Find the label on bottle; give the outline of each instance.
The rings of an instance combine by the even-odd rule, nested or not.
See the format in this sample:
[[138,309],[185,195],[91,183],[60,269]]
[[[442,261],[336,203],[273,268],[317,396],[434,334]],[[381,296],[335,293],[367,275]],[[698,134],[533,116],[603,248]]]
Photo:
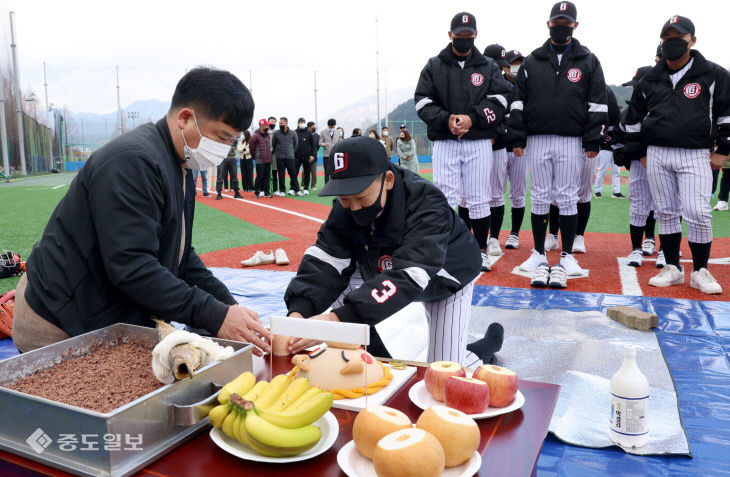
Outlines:
[[615,432],[629,436],[640,436],[648,433],[647,426],[646,412],[649,396],[638,398],[628,398],[616,395],[611,393],[610,399],[611,409],[611,414],[610,429]]

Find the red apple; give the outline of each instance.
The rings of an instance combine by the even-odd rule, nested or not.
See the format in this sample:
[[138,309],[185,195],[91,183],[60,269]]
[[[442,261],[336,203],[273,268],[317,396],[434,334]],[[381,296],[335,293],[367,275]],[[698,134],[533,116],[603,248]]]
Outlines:
[[425,373],[424,379],[426,388],[435,400],[442,402],[444,401],[444,390],[447,380],[452,376],[466,377],[466,373],[459,363],[448,361],[438,361],[430,364]]
[[518,389],[518,377],[516,373],[506,368],[494,365],[481,365],[474,372],[473,377],[487,383],[490,390],[490,407],[504,407],[510,404],[514,399]]
[[488,385],[483,381],[474,378],[458,377],[453,376],[448,379],[445,388],[445,406],[459,410],[467,414],[476,414],[481,413],[486,410],[490,403],[490,390]]

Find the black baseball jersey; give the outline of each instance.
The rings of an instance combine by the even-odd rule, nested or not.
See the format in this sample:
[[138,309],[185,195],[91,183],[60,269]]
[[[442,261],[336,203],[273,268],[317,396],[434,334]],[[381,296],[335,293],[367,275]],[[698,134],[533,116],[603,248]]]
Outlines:
[[473,236],[448,204],[444,196],[433,184],[410,171],[391,164],[390,169],[395,175],[395,184],[389,194],[385,209],[373,226],[358,227],[347,210],[335,199],[330,215],[320,229],[316,243],[306,251],[296,275],[291,281],[285,294],[288,312],[298,312],[307,317],[322,313],[331,306],[347,286],[357,266],[364,281],[364,285],[345,296],[344,305],[333,310],[341,321],[362,323],[373,325],[385,319],[414,301],[423,302],[434,301],[449,297],[473,281],[480,272],[481,261],[479,248]]
[[629,154],[640,157],[646,155],[646,147],[651,145],[665,147],[695,149],[717,149],[718,153],[725,155],[730,154],[730,73],[719,65],[707,60],[696,50],[691,50],[692,64],[674,87],[670,77],[671,73],[664,60],[656,64],[641,80],[635,88],[629,105],[626,123],[626,147]]
[[485,57],[473,47],[469,57],[463,60],[463,68],[459,63],[461,59],[454,54],[450,43],[437,56],[430,58],[421,73],[414,96],[415,106],[418,115],[427,125],[427,132],[429,140],[457,139],[448,128],[449,117],[453,114],[466,114],[472,119],[472,127],[461,139],[497,139],[499,126],[508,106],[507,100],[510,90],[502,76],[500,69],[494,61]]
[[608,111],[605,80],[600,63],[596,56],[574,38],[569,48],[565,51],[559,64],[556,52],[551,49],[550,39],[525,58],[517,75],[508,124],[514,148],[525,148],[527,135],[552,135],[581,137],[586,151],[597,151],[604,138],[608,124]]

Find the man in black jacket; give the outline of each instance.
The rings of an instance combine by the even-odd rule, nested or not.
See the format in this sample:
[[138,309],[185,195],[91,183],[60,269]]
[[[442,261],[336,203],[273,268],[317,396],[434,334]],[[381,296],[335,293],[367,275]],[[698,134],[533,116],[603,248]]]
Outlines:
[[306,126],[306,122],[304,118],[299,118],[296,132],[298,139],[298,144],[295,152],[296,172],[298,177],[300,168],[303,170],[301,188],[301,195],[308,195],[312,164],[316,157],[316,152],[314,149],[313,134],[311,130]]
[[282,116],[279,120],[279,130],[275,131],[272,138],[272,153],[276,158],[279,172],[279,195],[284,196],[286,189],[285,184],[286,174],[288,173],[290,181],[289,195],[303,195],[299,188],[299,183],[297,177],[295,161],[295,154],[298,144],[298,134],[288,126],[288,119]]
[[473,15],[467,12],[461,12],[453,17],[448,35],[451,41],[437,56],[430,58],[421,73],[414,97],[416,112],[426,124],[428,137],[433,143],[433,175],[435,185],[443,192],[452,208],[456,207],[462,197],[469,214],[471,225],[481,252],[479,260],[482,271],[491,271],[491,263],[487,254],[487,238],[489,231],[490,174],[492,159],[492,145],[499,136],[498,130],[507,107],[507,100],[510,90],[502,76],[500,68],[474,48],[474,41],[477,35],[476,21]]
[[250,342],[268,352],[268,334],[254,311],[238,305],[224,284],[212,275],[191,246],[191,239],[195,200],[191,169],[203,170],[219,164],[226,156],[233,140],[250,125],[254,104],[248,89],[230,72],[209,68],[196,68],[186,73],[177,85],[168,114],[155,124],[145,124],[115,139],[95,152],[75,179],[51,216],[42,237],[33,249],[27,263],[27,283],[20,283],[23,313],[17,314],[13,338],[22,352],[116,323],[154,326],[153,316],[181,322],[222,338]]
[[[480,270],[478,245],[437,188],[416,174],[391,164],[380,142],[368,137],[353,137],[338,143],[326,159],[333,176],[318,195],[337,196],[330,214],[318,233],[317,242],[306,251],[296,276],[289,285],[284,298],[290,315],[321,320],[371,324],[371,351],[377,356],[390,356],[373,326],[415,301],[424,302],[430,330],[428,361],[450,360],[469,366],[490,360],[492,355],[501,345],[501,326],[493,325],[485,338],[466,347],[473,283]],[[294,338],[290,342],[290,351],[295,353],[316,343]],[[331,304],[332,313],[322,314]]]
[[722,294],[722,288],[707,269],[713,235],[712,231],[710,200],[713,168],[720,169],[730,152],[730,73],[720,66],[707,60],[697,51],[690,48],[696,44],[695,26],[687,17],[673,16],[663,26],[660,36],[662,43],[662,59],[645,75],[634,89],[626,118],[626,150],[630,157],[639,157],[646,166],[651,194],[655,202],[655,215],[667,264],[658,275],[649,280],[650,285],[660,287],[683,284],[685,277],[679,259],[681,235],[680,215],[685,219],[688,229],[688,238],[693,261],[690,286],[708,294]]
[[[534,248],[530,257],[519,266],[524,271],[533,272],[532,285],[564,288],[567,284],[567,275],[580,275],[584,273],[572,253],[578,218],[577,207],[580,174],[584,159],[596,158],[608,124],[605,81],[600,63],[595,55],[573,38],[573,31],[578,26],[576,6],[569,2],[558,2],[553,6],[547,23],[551,38],[525,58],[517,75],[508,121],[514,154],[520,158],[526,151],[529,164]],[[560,215],[560,229],[562,236],[561,262],[550,269],[545,253],[545,240],[550,204],[555,199]]]

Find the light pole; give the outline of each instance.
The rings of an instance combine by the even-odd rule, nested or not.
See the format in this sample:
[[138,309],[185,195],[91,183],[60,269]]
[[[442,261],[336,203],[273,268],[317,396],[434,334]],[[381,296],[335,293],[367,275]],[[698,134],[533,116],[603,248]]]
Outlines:
[[135,127],[135,120],[139,119],[140,117],[140,112],[134,111],[128,111],[127,114],[127,118],[132,121],[132,129],[136,128]]

